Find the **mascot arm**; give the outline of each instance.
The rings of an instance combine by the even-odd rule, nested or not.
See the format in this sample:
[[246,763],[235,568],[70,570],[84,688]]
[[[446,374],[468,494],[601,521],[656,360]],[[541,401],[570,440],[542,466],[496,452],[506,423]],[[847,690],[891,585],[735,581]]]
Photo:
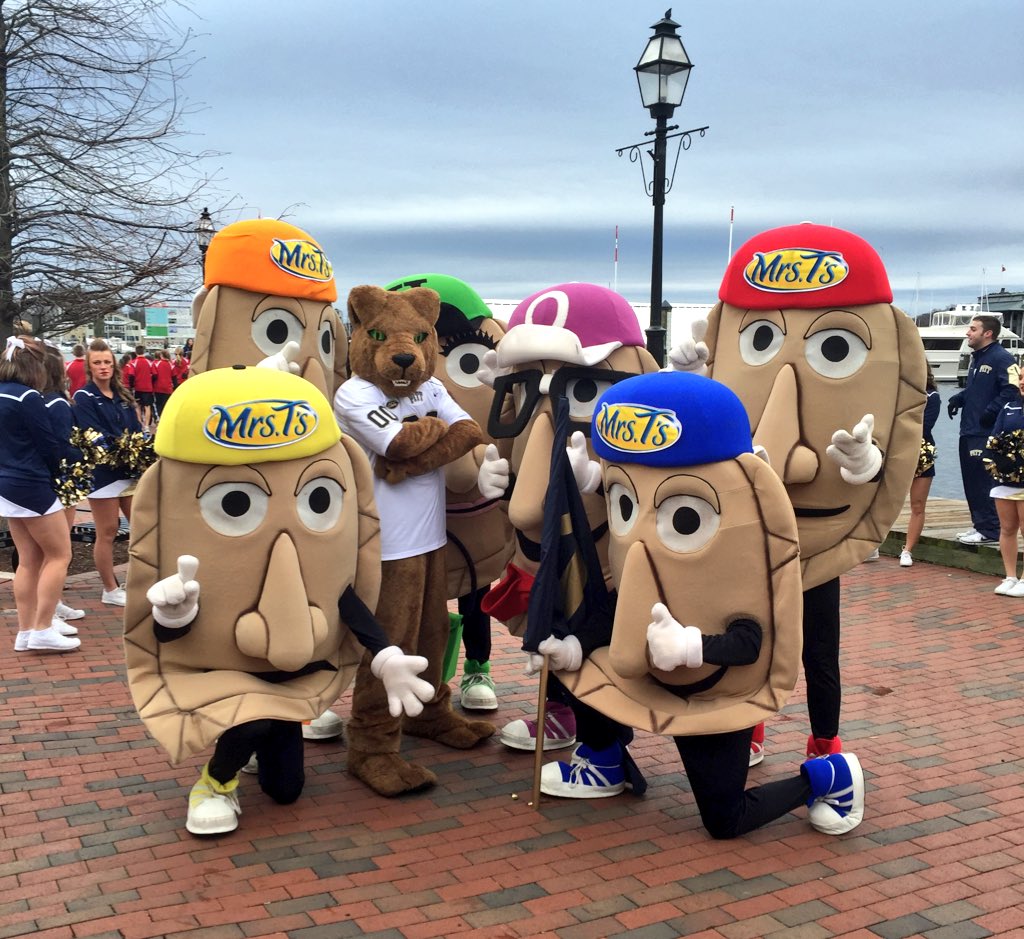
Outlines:
[[850,433],[843,429],[837,430],[832,437],[832,443],[826,450],[826,454],[839,465],[842,478],[848,483],[858,485],[876,480],[882,468],[883,458],[881,450],[873,441],[874,417],[870,414],[866,414]]
[[390,446],[387,461],[379,461],[376,469],[378,475],[390,482],[396,482],[405,477],[422,475],[440,468],[456,460],[484,442],[484,436],[478,424],[470,418],[452,424],[445,435],[419,454],[400,460],[392,460]]
[[444,467],[446,489],[454,493],[465,494],[477,487],[479,469],[485,458],[486,446],[481,444],[451,463]]
[[696,319],[691,324],[691,335],[683,338],[681,342],[670,350],[668,357],[671,365],[663,371],[683,371],[701,375],[707,375],[708,371],[706,363],[709,356],[709,347],[704,341],[708,324],[706,319]]
[[156,639],[161,642],[171,641],[186,635],[199,610],[200,585],[195,579],[199,562],[194,556],[183,555],[178,557],[176,573],[155,583],[147,592],[147,600],[151,604]]
[[591,494],[597,492],[600,487],[602,481],[600,464],[590,459],[585,435],[580,431],[575,431],[570,437],[570,444],[567,448],[568,457],[578,489],[582,494]]
[[571,634],[562,639],[551,635],[538,644],[538,653],[529,653],[529,660],[527,665],[526,674],[532,676],[539,673],[543,665],[543,656],[549,656],[550,664],[554,669],[564,671],[578,671],[582,664],[583,654],[582,647],[578,638]]
[[398,646],[388,644],[388,640],[381,626],[350,585],[338,600],[338,609],[343,621],[367,650],[374,654],[370,664],[371,673],[383,683],[388,700],[389,711],[394,718],[404,713],[415,717],[423,711],[423,703],[432,700],[435,695],[434,687],[416,676],[428,666],[425,657],[405,655]]
[[435,416],[425,416],[418,419],[405,421],[399,433],[391,440],[384,455],[390,461],[402,461],[422,454],[444,438],[449,429],[446,422]]
[[483,461],[480,466],[477,481],[477,486],[482,495],[486,498],[491,499],[511,498],[512,480],[508,459],[500,457],[498,447],[494,443],[486,445]]
[[724,634],[707,634],[703,636],[703,658],[705,663],[723,666],[738,666],[754,664],[759,657],[762,644],[762,629],[756,621],[740,617],[729,624]]
[[679,667],[698,668],[703,664],[703,649],[701,632],[697,626],[684,626],[673,617],[665,605],[659,602],[654,604],[651,611],[652,620],[647,628],[647,642],[651,662],[658,669],[664,671],[673,671]]

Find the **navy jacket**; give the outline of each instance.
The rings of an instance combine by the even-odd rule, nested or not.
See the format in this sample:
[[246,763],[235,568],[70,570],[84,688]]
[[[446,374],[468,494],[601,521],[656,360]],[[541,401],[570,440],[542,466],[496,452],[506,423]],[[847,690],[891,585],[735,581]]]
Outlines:
[[973,351],[965,388],[952,396],[949,403],[961,409],[960,437],[989,436],[1001,410],[1007,403],[1016,403],[1019,397],[1018,389],[1008,382],[1008,368],[1016,362],[1014,358],[999,342],[994,342],[983,349]]
[[38,511],[38,505],[29,505],[22,494],[34,490],[49,505],[55,497],[52,487],[52,480],[57,474],[63,449],[52,429],[42,394],[18,382],[0,382],[0,483],[0,491],[6,491],[10,500]]
[[923,419],[922,437],[927,442],[935,446],[935,441],[933,435],[933,429],[940,412],[941,406],[941,397],[937,391],[929,391],[927,395]]
[[[92,381],[75,393],[73,397],[75,422],[77,426],[96,430],[104,436],[102,443],[118,438],[126,431],[142,431],[141,426],[134,407],[115,394],[112,398],[107,398]],[[94,477],[95,488],[100,489],[117,480],[128,478],[128,474],[118,467],[96,466]]]
[[1018,430],[1024,430],[1024,408],[1019,397],[1014,403],[1005,405],[1003,409],[999,414],[991,432],[993,436]]

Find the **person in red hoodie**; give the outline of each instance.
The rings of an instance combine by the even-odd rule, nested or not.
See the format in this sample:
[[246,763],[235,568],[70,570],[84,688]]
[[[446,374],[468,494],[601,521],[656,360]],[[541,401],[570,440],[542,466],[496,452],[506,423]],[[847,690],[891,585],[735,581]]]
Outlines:
[[141,421],[143,429],[148,429],[151,423],[153,403],[153,372],[152,365],[146,356],[145,346],[140,344],[136,346],[130,377],[131,387],[139,407]]
[[163,349],[158,352],[152,367],[152,371],[154,406],[154,423],[158,423],[166,403],[174,389],[173,376],[173,368],[168,350]]
[[188,359],[184,356],[182,347],[178,347],[175,353],[172,363],[172,380],[175,388],[179,387],[188,377],[189,363]]
[[73,358],[66,364],[66,371],[68,378],[68,394],[72,395],[79,389],[84,387],[87,382],[85,371],[85,350],[83,344],[76,344],[72,349]]

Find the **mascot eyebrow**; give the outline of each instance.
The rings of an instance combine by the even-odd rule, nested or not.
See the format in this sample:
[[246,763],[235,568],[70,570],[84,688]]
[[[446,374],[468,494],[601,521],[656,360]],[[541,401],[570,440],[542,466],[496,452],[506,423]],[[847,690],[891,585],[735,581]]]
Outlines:
[[440,349],[441,354],[447,357],[453,349],[470,342],[478,343],[486,346],[490,349],[496,348],[496,339],[479,329],[469,328],[456,333],[443,336],[439,335]]

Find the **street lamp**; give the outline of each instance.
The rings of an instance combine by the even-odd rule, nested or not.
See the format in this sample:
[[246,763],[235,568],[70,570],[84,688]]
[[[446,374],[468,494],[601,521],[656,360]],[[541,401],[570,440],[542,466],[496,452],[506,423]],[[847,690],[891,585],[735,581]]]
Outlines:
[[196,238],[201,254],[201,267],[205,273],[205,259],[207,250],[215,232],[215,227],[207,207],[204,207],[197,221],[195,232]]
[[[663,209],[666,195],[672,188],[680,151],[690,147],[693,133],[704,136],[708,126],[670,134],[678,125],[667,126],[667,121],[682,102],[692,65],[677,31],[679,24],[672,20],[670,8],[663,18],[650,28],[654,30],[635,68],[642,102],[656,122],[655,130],[644,133],[646,137],[654,136],[654,149],[646,151],[653,161],[652,180],[647,182],[641,150],[644,142],[617,149],[619,157],[628,150],[631,162],[640,162],[646,190],[652,198],[654,209],[650,313],[650,326],[646,331],[648,349],[659,364],[664,366],[666,348],[664,318],[662,303]],[[680,139],[671,175],[666,172],[667,140]]]

